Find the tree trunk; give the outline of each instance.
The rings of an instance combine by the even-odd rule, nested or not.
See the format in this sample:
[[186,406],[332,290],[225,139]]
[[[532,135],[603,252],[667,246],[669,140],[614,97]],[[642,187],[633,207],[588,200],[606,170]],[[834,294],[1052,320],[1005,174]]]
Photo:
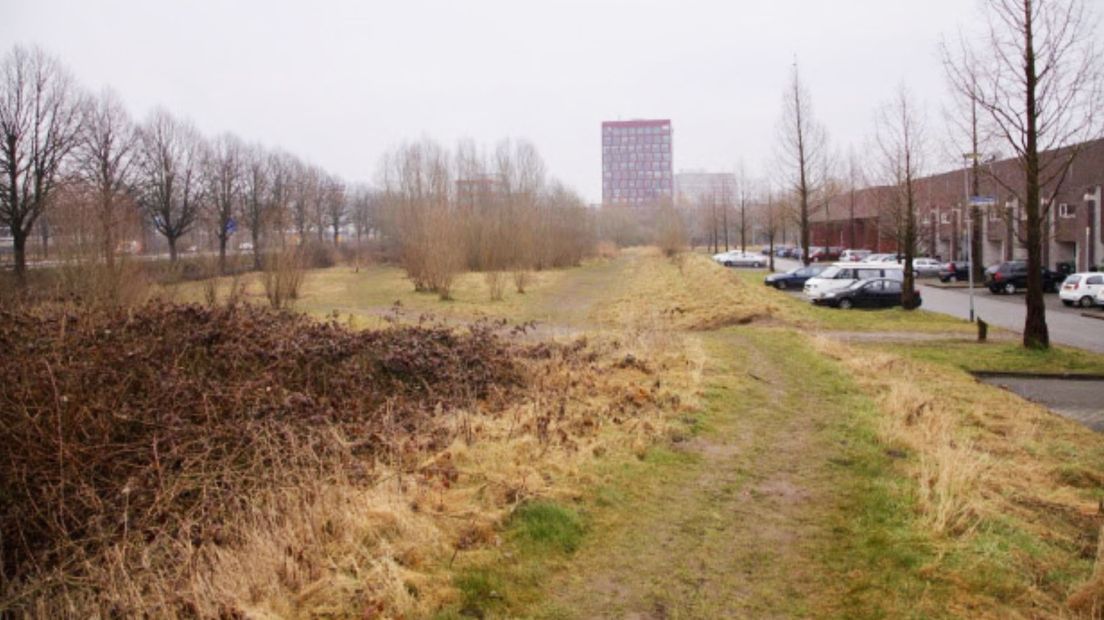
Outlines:
[[1031,1],[1024,1],[1024,68],[1026,133],[1025,164],[1026,189],[1024,198],[1027,220],[1027,277],[1026,314],[1023,339],[1024,347],[1045,349],[1049,347],[1049,335],[1045,315],[1042,275],[1042,226],[1039,179],[1038,134],[1038,102],[1036,96],[1038,77],[1036,72],[1035,59],[1032,5]]
[[26,245],[27,235],[17,228],[19,227],[13,227],[12,233],[13,237],[14,265],[14,273],[16,277],[16,281],[21,285],[26,284]]
[[219,246],[219,271],[220,275],[226,275],[226,252],[228,241],[228,235],[224,234],[218,234]]
[[254,226],[251,234],[253,259],[253,268],[258,271],[261,270],[262,266],[260,242],[260,235],[258,230],[258,226]]
[[177,237],[173,236],[167,236],[167,240],[169,248],[170,260],[171,263],[176,263],[178,259],[177,246],[176,248],[177,241]]

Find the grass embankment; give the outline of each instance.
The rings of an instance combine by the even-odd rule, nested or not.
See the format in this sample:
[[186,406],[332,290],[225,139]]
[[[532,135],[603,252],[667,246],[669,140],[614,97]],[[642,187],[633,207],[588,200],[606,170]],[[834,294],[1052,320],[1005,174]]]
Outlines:
[[631,260],[617,281],[617,285],[595,311],[595,319],[609,325],[659,325],[669,329],[708,330],[760,320],[795,320],[792,309],[784,300],[762,295],[757,290],[741,284],[730,271],[720,268],[709,258],[699,254],[687,253],[672,259],[665,258],[655,248],[635,248],[627,251]]
[[[1101,523],[1100,503],[1104,496],[1104,437],[1005,391],[981,384],[960,369],[889,353],[863,350],[822,339],[818,348],[851,371],[859,385],[878,403],[881,413],[878,428],[879,441],[902,455],[901,471],[914,481],[919,522],[932,534],[940,560],[927,570],[954,585],[956,608],[961,615],[1059,615],[1070,612],[1098,613],[1104,600],[1103,583],[1084,585],[1094,572],[1104,569],[1097,557]],[[1044,367],[1053,369],[1053,359]]]
[[[624,476],[610,475],[581,502],[570,506],[589,526],[574,559],[561,549],[554,557],[508,549],[496,568],[479,567],[480,575],[498,575],[491,606],[495,614],[558,617],[635,613],[696,617],[724,614],[868,617],[1025,617],[1099,613],[1104,566],[1097,558],[1104,463],[1104,444],[1099,436],[1006,392],[976,382],[960,369],[1090,370],[1099,366],[1100,356],[1059,349],[1046,354],[1021,352],[1015,345],[929,342],[854,347],[823,339],[812,349],[788,328],[745,326],[704,334],[705,340],[727,344],[707,347],[709,364],[721,371],[709,374],[704,407],[695,424],[702,436],[740,455],[741,461],[719,462],[693,450],[655,448],[643,462],[622,464]],[[743,495],[731,511],[753,521],[736,528],[724,518],[727,496],[738,492],[744,481],[807,462],[828,462],[833,469],[807,473],[803,492],[825,503],[804,504],[804,522],[778,525],[789,536],[780,547],[800,549],[801,558],[770,552],[743,558],[746,570],[716,561],[725,540],[770,540],[771,524],[755,512],[756,488]],[[678,266],[646,254],[623,284],[638,294],[636,311],[627,310],[624,288],[612,304],[596,309],[596,317],[649,317],[661,326],[691,328],[710,324],[681,317],[708,316],[712,309],[696,305],[702,314],[663,312],[685,298],[693,284],[672,277]],[[835,319],[821,314],[862,315],[867,330],[925,333],[969,330],[968,323],[924,314],[917,328],[906,313],[847,313],[804,306],[788,314],[785,300],[773,299],[783,310],[769,315],[804,332],[830,331]],[[776,361],[794,393],[757,398],[744,375],[748,367],[729,361],[742,350],[756,355],[753,386],[764,378],[764,357]],[[824,449],[811,442],[791,455],[786,449],[788,409],[811,420]],[[717,489],[698,478],[703,470],[737,472]],[[730,317],[758,317],[763,301],[731,309]],[[738,425],[754,439],[745,446],[723,426]],[[728,294],[738,304],[752,298],[746,288]],[[726,398],[718,381],[727,381],[736,398]],[[649,280],[663,283],[648,290],[636,285]],[[681,566],[679,558],[694,558],[695,566]],[[731,273],[717,269],[710,279]],[[553,586],[540,586],[553,574]],[[723,340],[727,330],[739,338]],[[664,523],[679,523],[673,533]],[[530,575],[519,583],[510,576]]]
[[[572,618],[653,616],[668,617],[940,617],[951,595],[947,584],[918,569],[936,561],[935,546],[913,517],[917,510],[910,481],[896,473],[894,461],[876,437],[879,412],[873,402],[859,391],[846,371],[816,352],[799,334],[774,329],[740,328],[702,335],[709,362],[705,370],[702,409],[684,418],[668,444],[651,448],[639,458],[607,459],[595,467],[594,485],[580,497],[556,506],[551,534],[535,537],[527,515],[516,517],[503,547],[471,561],[456,578],[465,600],[440,615],[448,619],[476,613],[499,617]],[[804,371],[800,387],[786,380],[787,369],[796,363]]]

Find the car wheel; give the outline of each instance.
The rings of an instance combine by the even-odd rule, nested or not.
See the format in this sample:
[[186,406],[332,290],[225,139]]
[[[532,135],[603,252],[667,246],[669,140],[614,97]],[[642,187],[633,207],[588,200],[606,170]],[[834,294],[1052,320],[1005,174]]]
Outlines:
[[726,267],[733,267],[733,263],[730,261],[726,261],[722,264]]
[[1005,294],[1014,294],[1016,291],[1016,287],[1013,283],[1009,282],[1004,285],[1003,290]]
[[940,277],[941,284],[942,283],[948,283],[950,282],[950,278],[948,277]]
[[845,310],[853,308],[853,303],[848,299],[845,298],[838,301],[838,307]]
[[1079,301],[1080,307],[1085,308],[1091,308],[1094,304],[1094,299],[1090,296],[1083,296]]
[[788,288],[786,282],[784,281],[780,281],[775,283],[775,287],[779,290],[785,290]]

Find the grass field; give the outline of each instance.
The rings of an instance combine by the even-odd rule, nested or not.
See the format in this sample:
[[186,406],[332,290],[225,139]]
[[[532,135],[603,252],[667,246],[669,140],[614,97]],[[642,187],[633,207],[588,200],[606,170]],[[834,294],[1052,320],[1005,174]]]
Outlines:
[[[448,583],[435,616],[442,617],[740,617],[1091,617],[1104,599],[1104,560],[1097,560],[1101,521],[1096,505],[1104,498],[1104,439],[1010,393],[976,382],[966,370],[1104,373],[1104,356],[1067,348],[1032,353],[998,337],[985,345],[969,341],[972,324],[925,311],[844,312],[816,307],[762,285],[762,272],[722,269],[698,254],[671,260],[650,249],[633,249],[576,268],[538,273],[527,292],[492,302],[479,274],[460,277],[451,302],[416,292],[399,269],[374,265],[356,272],[344,266],[310,273],[296,309],[320,317],[338,316],[360,327],[376,328],[398,300],[408,316],[425,312],[456,321],[495,316],[515,322],[537,321],[547,333],[617,341],[628,368],[680,395],[680,405],[659,407],[652,431],[579,456],[566,468],[533,467],[526,474],[547,479],[493,527],[495,542],[431,560],[425,570]],[[467,471],[494,472],[514,448],[506,446],[466,457]],[[177,289],[180,298],[203,299],[201,284]],[[263,302],[257,283],[246,281],[246,298]],[[871,338],[847,340],[847,333],[868,333]]]

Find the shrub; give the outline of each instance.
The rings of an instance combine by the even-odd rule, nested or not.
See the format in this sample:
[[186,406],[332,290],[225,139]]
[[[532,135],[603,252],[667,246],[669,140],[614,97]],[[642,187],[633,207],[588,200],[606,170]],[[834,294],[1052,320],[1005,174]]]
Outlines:
[[299,298],[300,289],[305,277],[304,263],[305,259],[303,251],[299,248],[288,248],[290,249],[269,254],[264,261],[264,268],[261,278],[266,297],[273,308],[286,308],[291,301]]

